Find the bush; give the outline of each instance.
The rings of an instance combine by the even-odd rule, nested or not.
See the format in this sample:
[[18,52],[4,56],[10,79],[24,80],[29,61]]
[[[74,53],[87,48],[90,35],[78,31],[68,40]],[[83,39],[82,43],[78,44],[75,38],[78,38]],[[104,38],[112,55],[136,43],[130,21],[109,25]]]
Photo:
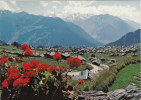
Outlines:
[[[68,92],[67,91],[73,91],[73,87],[71,88],[69,87],[72,87],[68,85],[67,81],[69,77],[61,74],[66,71],[67,71],[67,68],[63,65],[58,68],[58,67],[53,66],[49,66],[46,64],[38,62],[35,60],[31,61],[28,63],[24,62],[26,61],[18,62],[20,61],[16,59],[18,58],[11,57],[10,57],[7,55],[6,55],[2,57],[0,61],[0,70],[2,85],[2,90],[1,99],[4,100],[55,100],[57,97],[57,100],[68,100]],[[24,44],[23,46],[22,44],[21,50],[24,50],[25,52],[28,50],[32,52],[29,46]],[[32,54],[28,53],[26,54],[29,54],[24,56],[28,56],[28,57],[30,61],[30,56],[32,56]],[[15,64],[14,68],[13,66],[12,68],[14,62]],[[65,94],[66,92],[67,92],[67,94]]]
[[67,64],[71,65],[70,66],[70,68],[72,68],[77,67],[82,65],[81,62],[81,60],[79,58],[75,57],[71,57],[67,59]]
[[51,100],[55,98],[59,98],[57,99],[60,100],[64,99],[64,95],[63,95],[62,91],[66,91],[68,87],[67,82],[67,77],[62,76],[62,72],[65,71],[61,69],[64,68],[64,67],[59,68],[55,67],[51,67],[47,69],[47,65],[46,64],[38,63],[37,65],[30,62],[31,63],[23,63],[22,68],[17,67],[5,66],[10,62],[5,62],[1,67],[1,71],[2,79],[1,77],[2,83],[2,100],[26,100],[28,96],[28,100],[32,99],[37,100],[47,100],[45,99]]

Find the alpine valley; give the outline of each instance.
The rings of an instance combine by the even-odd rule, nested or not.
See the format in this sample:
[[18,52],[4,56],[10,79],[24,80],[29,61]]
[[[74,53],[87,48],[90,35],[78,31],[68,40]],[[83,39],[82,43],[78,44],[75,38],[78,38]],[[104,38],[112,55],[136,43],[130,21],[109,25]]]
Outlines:
[[16,41],[22,44],[25,43],[35,46],[57,46],[55,45],[62,46],[73,46],[77,47],[82,46],[101,46],[107,43],[112,42],[118,39],[124,35],[128,32],[133,31],[137,28],[138,24],[136,23],[134,22],[134,24],[136,24],[136,27],[132,27],[131,23],[133,23],[133,22],[129,21],[128,22],[117,17],[111,15],[105,14],[107,15],[84,15],[66,16],[65,18],[53,17],[49,17],[37,15],[29,14],[25,12],[22,12],[16,13],[5,10],[1,10],[0,13],[0,40],[9,43]]

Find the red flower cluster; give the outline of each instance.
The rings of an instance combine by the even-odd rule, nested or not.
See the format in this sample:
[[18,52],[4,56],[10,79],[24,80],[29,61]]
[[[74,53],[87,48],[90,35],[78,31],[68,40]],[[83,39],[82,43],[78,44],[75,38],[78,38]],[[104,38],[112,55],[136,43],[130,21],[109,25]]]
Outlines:
[[16,67],[12,67],[8,69],[7,68],[7,73],[5,73],[5,76],[8,77],[7,80],[9,82],[12,80],[14,80],[18,78],[20,74],[20,72],[18,68]]
[[80,83],[84,83],[84,80],[82,79],[78,79],[79,84]]
[[44,71],[48,69],[48,65],[43,63],[40,63],[35,60],[31,61],[29,62],[31,63],[23,63],[22,67],[23,65],[23,71],[24,71],[29,73],[25,73],[26,75],[25,76],[29,75],[27,74],[30,73],[31,75],[31,72],[34,77],[36,76],[36,75],[33,70],[36,68],[37,68],[37,71]]
[[59,69],[57,67],[53,66],[52,66],[48,68],[49,72],[53,73],[51,72],[55,70],[56,71]]
[[56,52],[53,57],[54,60],[58,60],[63,58],[62,57],[60,53],[58,52]]
[[23,71],[33,71],[33,68],[31,67],[33,67],[31,63],[24,63],[22,64],[23,68]]
[[8,60],[6,57],[2,57],[1,59],[4,63],[9,61]]
[[8,69],[7,68],[7,73],[5,73],[5,75],[6,79],[2,82],[2,87],[8,87],[8,83],[9,83],[14,80],[18,78],[20,73],[19,69],[16,67],[12,67]]
[[20,73],[19,69],[16,67],[12,67],[8,69],[7,72],[10,73],[15,73],[19,75]]
[[31,77],[35,77],[36,76],[36,72],[32,70],[37,67],[35,67],[35,65],[35,63],[34,65],[32,61],[29,63],[23,63],[22,67],[23,65],[23,70],[24,72],[23,77],[29,77],[27,78]]
[[[67,68],[63,65],[59,67],[61,68],[58,68],[54,66],[48,67],[48,65],[43,63],[39,63],[38,61],[34,60],[29,62],[31,63],[26,63],[21,59],[20,58],[16,58],[16,59],[12,57],[9,57],[9,61],[13,62],[15,60],[18,62],[24,62],[22,65],[22,68],[20,69],[17,67],[11,67],[7,69],[7,73],[6,71],[5,73],[6,70],[4,70],[5,75],[4,78],[6,79],[2,82],[2,86],[3,88],[6,87],[11,88],[12,84],[15,89],[17,89],[26,85],[29,83],[30,78],[36,78],[36,77],[39,73],[44,71],[48,71],[53,74],[54,74],[53,71],[58,71],[62,72],[67,71]],[[33,53],[28,45],[24,44],[23,44],[20,49],[23,50],[24,50],[24,55],[33,55]],[[7,56],[0,58],[0,66],[4,66],[5,63],[8,62],[8,56]],[[60,53],[56,52],[53,57],[54,60],[58,60],[62,58]]]
[[2,87],[8,87],[8,81],[5,79],[2,83]]
[[8,83],[9,82],[18,78],[19,76],[15,73],[11,73],[7,79]]
[[71,57],[67,59],[67,64],[71,65],[69,66],[72,67],[76,67],[81,66],[81,60],[79,58],[75,57]]
[[27,56],[33,55],[33,53],[30,48],[31,47],[26,44],[23,44],[20,49],[20,50],[24,50],[24,52],[25,50],[24,55]]
[[6,57],[2,57],[0,61],[0,66],[3,67],[4,65],[4,63],[8,62],[8,59]]
[[24,55],[28,56],[33,55],[33,53],[30,49],[26,49],[26,52],[25,50]]
[[20,50],[24,50],[25,52],[26,49],[30,49],[30,46],[26,45],[28,44],[23,44],[22,46],[21,44]]
[[38,64],[37,69],[37,71],[45,71],[46,70],[47,72],[48,68],[48,65],[43,63],[39,63],[41,64]]
[[26,71],[28,72],[24,72],[23,77],[28,77],[26,78],[35,77],[36,76],[36,72],[34,71]]
[[36,68],[39,63],[38,61],[34,60],[29,62],[31,63],[29,64],[32,64],[32,67],[35,68]]
[[67,71],[67,68],[63,65],[60,66],[60,71]]
[[13,87],[16,88],[16,89],[24,86],[28,84],[26,83],[28,83],[30,79],[28,78],[22,79],[24,78],[19,78],[15,80],[13,84]]

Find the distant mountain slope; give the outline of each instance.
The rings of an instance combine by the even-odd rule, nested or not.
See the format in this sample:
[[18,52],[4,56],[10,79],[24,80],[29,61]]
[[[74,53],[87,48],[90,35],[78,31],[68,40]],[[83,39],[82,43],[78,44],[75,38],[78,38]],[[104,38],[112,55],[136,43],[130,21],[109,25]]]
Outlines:
[[0,45],[6,45],[6,43],[0,40]]
[[66,22],[59,18],[47,17],[40,16],[34,15],[29,14],[25,12],[16,13],[12,13],[9,11],[0,11],[0,40],[4,40],[10,43],[14,41],[16,41],[22,44],[23,43],[27,43],[30,45],[34,45],[39,46],[37,45],[48,46],[57,46],[55,45],[64,46],[84,46],[82,45],[91,46],[95,46],[100,45],[102,44],[95,40],[81,28],[78,26],[74,24],[67,22]]
[[108,43],[114,41],[118,39],[122,36],[126,34],[125,33],[136,30],[135,28],[134,28],[123,20],[115,16],[109,15],[110,14],[106,14],[102,15],[96,15],[92,16],[92,15],[89,17],[85,17],[83,18],[80,14],[80,18],[79,16],[74,17],[74,15],[72,19],[69,17],[65,18],[66,21],[72,22],[77,25],[79,26],[92,36],[93,38],[99,41],[104,43]]
[[126,19],[125,18],[125,22],[135,29],[136,29],[136,30],[140,28],[140,24],[130,20]]
[[126,46],[140,43],[140,29],[137,30],[133,32],[130,32],[125,35],[118,40],[114,42],[108,44],[105,46]]

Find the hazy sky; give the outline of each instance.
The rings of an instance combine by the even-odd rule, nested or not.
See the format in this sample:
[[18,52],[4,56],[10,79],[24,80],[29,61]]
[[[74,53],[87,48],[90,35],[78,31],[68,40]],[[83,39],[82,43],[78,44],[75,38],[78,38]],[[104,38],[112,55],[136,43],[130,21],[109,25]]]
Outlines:
[[62,18],[69,15],[74,14],[91,14],[95,15],[104,14],[110,14],[114,16],[117,16],[124,19],[129,19],[139,23],[140,21],[140,1],[119,1],[50,1],[46,0],[42,1],[20,1],[8,0],[10,1],[4,0],[0,0],[0,9],[3,10],[9,10],[14,12],[18,12],[23,11],[33,14],[40,15],[49,16],[53,16],[55,15]]

